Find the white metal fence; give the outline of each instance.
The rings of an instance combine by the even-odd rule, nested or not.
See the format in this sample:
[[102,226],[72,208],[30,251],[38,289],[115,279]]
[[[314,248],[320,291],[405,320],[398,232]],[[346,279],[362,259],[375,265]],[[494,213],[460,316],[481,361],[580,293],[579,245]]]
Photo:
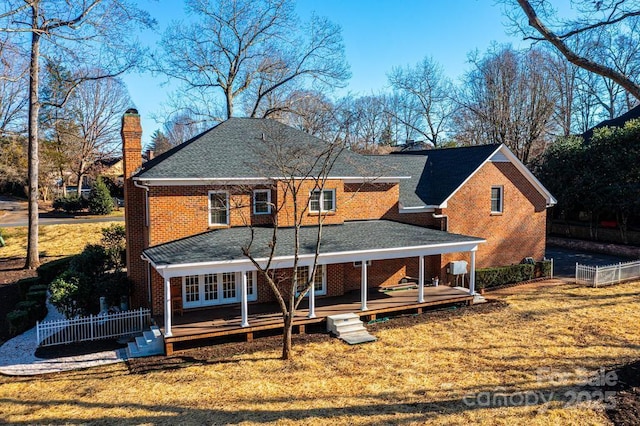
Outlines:
[[141,308],[137,310],[125,311],[117,313],[100,315],[94,315],[67,320],[46,321],[37,323],[36,332],[38,346],[49,346],[76,342],[97,340],[135,334],[143,331],[150,322],[150,309]]
[[600,285],[608,285],[618,283],[629,280],[640,279],[640,261],[633,261],[631,262],[621,263],[613,265],[603,266],[591,266],[576,264],[576,283],[591,285],[596,288]]

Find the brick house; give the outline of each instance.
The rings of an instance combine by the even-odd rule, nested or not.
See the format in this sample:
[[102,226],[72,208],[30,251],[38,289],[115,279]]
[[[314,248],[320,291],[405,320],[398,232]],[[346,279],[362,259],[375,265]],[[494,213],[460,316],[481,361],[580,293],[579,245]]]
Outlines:
[[[272,247],[273,223],[277,221],[278,242],[271,257],[273,273],[288,276],[296,264],[299,276],[315,278],[301,312],[300,327],[321,318],[350,294],[360,314],[375,318],[375,313],[456,301],[470,301],[474,292],[475,267],[519,263],[523,257],[544,257],[546,208],[556,201],[506,147],[499,145],[415,152],[407,154],[372,157],[345,151],[331,160],[332,166],[319,182],[315,164],[303,162],[320,156],[311,154],[331,145],[278,122],[262,119],[232,118],[142,165],[140,117],[134,109],[124,114],[122,130],[124,163],[128,274],[134,285],[132,300],[133,306],[149,306],[162,325],[168,353],[177,341],[244,332],[273,328],[256,317],[275,297],[243,250],[251,239],[251,254],[261,264],[268,261]],[[449,274],[449,261],[464,260],[469,264],[467,289],[427,286],[436,276],[441,283],[451,283],[457,278]],[[300,189],[296,206],[283,182],[282,171],[300,162],[308,166],[306,174],[298,169]],[[416,283],[408,299],[379,292],[403,284],[408,278]],[[299,258],[294,260],[294,207],[303,212],[299,238]],[[298,150],[279,168],[264,159],[277,158],[281,145]],[[324,221],[319,254],[315,253],[319,217]]]

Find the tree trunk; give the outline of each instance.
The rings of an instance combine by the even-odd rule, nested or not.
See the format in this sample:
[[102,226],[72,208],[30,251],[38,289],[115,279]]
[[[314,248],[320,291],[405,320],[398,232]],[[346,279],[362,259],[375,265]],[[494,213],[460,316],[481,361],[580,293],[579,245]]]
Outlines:
[[[28,232],[27,254],[25,268],[30,269],[36,269],[39,265],[38,238],[38,181],[39,159],[38,134],[38,122],[40,105],[39,102],[39,59],[40,35],[37,31],[33,31],[31,45],[30,70],[28,124]],[[32,22],[33,28],[37,28],[37,10],[32,6]]]
[[283,360],[289,360],[292,356],[292,338],[293,322],[294,316],[290,311],[282,315],[284,318],[283,340],[282,357]]

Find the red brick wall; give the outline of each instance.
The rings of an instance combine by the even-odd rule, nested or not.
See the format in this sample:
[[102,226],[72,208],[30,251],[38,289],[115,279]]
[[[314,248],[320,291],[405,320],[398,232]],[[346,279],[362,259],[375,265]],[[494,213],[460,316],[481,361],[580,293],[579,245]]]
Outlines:
[[[448,232],[481,237],[488,241],[484,244],[480,244],[476,258],[477,268],[518,263],[525,257],[530,256],[540,260],[544,255],[546,232],[546,201],[539,193],[511,163],[488,163],[475,174],[448,202],[448,207],[442,211],[448,216]],[[503,185],[503,214],[491,214],[491,186]],[[443,263],[453,260],[463,260],[463,256],[459,254],[443,256]]]

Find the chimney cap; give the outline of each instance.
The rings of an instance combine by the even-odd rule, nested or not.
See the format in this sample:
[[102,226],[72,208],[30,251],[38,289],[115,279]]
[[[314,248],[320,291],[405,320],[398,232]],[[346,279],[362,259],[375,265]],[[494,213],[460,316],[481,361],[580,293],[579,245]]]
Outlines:
[[138,110],[134,108],[130,108],[126,110],[125,115],[130,114],[134,115],[138,115]]

